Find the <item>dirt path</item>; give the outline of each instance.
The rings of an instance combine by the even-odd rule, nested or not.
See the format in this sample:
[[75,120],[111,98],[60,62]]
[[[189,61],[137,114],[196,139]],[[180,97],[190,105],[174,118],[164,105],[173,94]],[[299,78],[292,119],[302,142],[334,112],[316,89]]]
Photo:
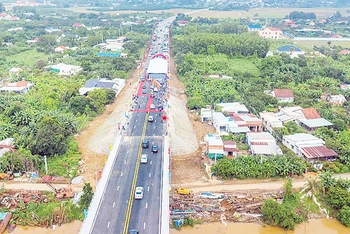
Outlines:
[[[132,95],[135,91],[138,84],[138,71],[136,68],[131,74],[129,79],[127,80],[124,88],[118,96],[113,104],[107,106],[104,112],[93,120],[86,129],[83,130],[76,139],[78,143],[80,151],[82,152],[82,161],[83,163],[80,168],[80,174],[95,187],[96,183],[96,177],[98,170],[102,170],[110,151],[111,144],[113,144],[119,123],[122,121],[125,111],[131,100]],[[141,66],[140,71],[144,68]]]
[[[53,190],[43,183],[28,183],[8,182],[3,182],[1,186],[2,188],[12,190],[10,189],[17,190],[27,190],[40,191],[44,191],[53,192]],[[82,191],[83,187],[83,184],[79,185],[72,185],[72,187],[73,191],[78,192]],[[57,189],[61,188],[65,188],[69,185],[65,184],[52,184],[53,187]]]
[[[220,180],[210,180],[206,183],[196,182],[178,185],[174,184],[173,187],[183,187],[190,188],[194,192],[201,192],[205,191],[214,192],[230,192],[240,190],[275,190],[283,188],[284,183],[286,179],[278,179],[258,180],[254,179],[242,180],[218,181]],[[303,177],[293,178],[293,188],[302,188],[305,184],[306,176]],[[334,175],[334,178],[339,179],[337,178],[350,179],[350,173],[340,174]]]

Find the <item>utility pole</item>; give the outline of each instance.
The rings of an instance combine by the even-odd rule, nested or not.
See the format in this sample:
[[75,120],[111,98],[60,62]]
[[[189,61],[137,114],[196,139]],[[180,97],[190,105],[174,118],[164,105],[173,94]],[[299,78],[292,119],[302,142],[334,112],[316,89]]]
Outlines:
[[45,170],[47,176],[48,172],[47,158],[45,154],[44,156]]

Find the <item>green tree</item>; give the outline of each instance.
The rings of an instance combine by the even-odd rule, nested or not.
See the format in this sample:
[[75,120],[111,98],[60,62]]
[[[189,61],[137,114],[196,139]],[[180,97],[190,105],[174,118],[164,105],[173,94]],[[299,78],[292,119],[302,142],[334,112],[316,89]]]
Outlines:
[[337,209],[339,209],[344,206],[346,205],[350,205],[350,193],[345,189],[339,187],[334,186],[330,188],[326,195],[326,200],[328,204]]
[[88,95],[92,103],[92,106],[96,112],[101,112],[103,108],[104,105],[108,102],[107,99],[107,94],[105,89],[95,89],[91,91],[90,91]]
[[90,183],[85,183],[84,187],[83,188],[83,194],[80,199],[79,204],[82,208],[82,209],[86,210],[90,207],[89,206],[94,194],[91,186]]
[[31,150],[33,154],[52,156],[56,154],[61,155],[65,153],[67,144],[65,136],[65,131],[64,127],[56,118],[50,117],[46,117],[38,124],[38,130],[37,134],[33,137],[31,145]]
[[350,207],[348,205],[344,205],[346,206],[343,206],[340,210],[337,215],[337,219],[343,224],[347,227],[350,227]]
[[87,114],[86,112],[86,108],[89,107],[91,107],[91,100],[88,98],[84,96],[75,96],[70,99],[70,104],[69,104],[71,109],[74,114]]

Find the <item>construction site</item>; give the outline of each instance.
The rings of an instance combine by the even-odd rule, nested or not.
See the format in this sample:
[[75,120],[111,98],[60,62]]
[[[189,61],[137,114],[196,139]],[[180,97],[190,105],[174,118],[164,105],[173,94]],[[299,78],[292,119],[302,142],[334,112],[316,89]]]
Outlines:
[[218,193],[211,193],[207,192],[197,193],[181,194],[176,190],[170,194],[170,201],[171,219],[174,221],[189,217],[194,219],[198,222],[258,222],[258,223],[262,222],[261,206],[262,206],[264,200],[271,198],[279,200],[283,200],[283,190],[257,191],[241,191],[217,194]]

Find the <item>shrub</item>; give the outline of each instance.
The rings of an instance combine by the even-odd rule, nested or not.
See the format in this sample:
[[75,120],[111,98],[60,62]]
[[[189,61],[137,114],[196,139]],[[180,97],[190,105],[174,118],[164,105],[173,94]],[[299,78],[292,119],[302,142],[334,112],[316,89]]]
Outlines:
[[347,190],[342,188],[338,186],[332,186],[327,193],[326,198],[327,203],[331,205],[334,208],[339,209],[345,205],[349,205],[350,203],[350,194]]
[[350,207],[346,205],[342,207],[337,215],[337,219],[343,224],[347,227],[350,227]]

